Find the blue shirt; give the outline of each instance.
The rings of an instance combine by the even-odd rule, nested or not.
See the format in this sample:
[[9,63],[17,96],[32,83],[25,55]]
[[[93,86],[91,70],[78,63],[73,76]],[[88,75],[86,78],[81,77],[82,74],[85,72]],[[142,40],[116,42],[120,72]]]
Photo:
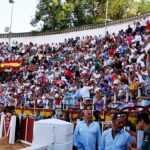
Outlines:
[[73,105],[73,98],[72,100],[73,93],[69,92],[67,94],[66,92],[65,98],[66,96],[66,101],[65,99],[64,104],[69,105]]
[[96,150],[96,143],[98,146],[98,150],[100,150],[100,146],[101,142],[100,143],[101,137],[100,127],[98,123],[94,121],[88,126],[87,125],[84,120],[82,121],[80,121],[77,125],[75,129],[74,136],[74,146],[77,146],[78,148],[78,150]]
[[77,99],[81,98],[80,91],[80,89],[79,89],[74,93],[76,94],[73,94],[72,98]]
[[130,149],[128,147],[129,144],[131,144],[131,137],[129,133],[123,129],[117,133],[116,134],[114,138],[112,136],[112,128],[109,129],[104,131],[102,135],[102,139],[101,143],[102,149],[100,150],[126,150]]
[[43,116],[42,115],[38,115],[34,118],[37,120],[39,120],[43,119]]

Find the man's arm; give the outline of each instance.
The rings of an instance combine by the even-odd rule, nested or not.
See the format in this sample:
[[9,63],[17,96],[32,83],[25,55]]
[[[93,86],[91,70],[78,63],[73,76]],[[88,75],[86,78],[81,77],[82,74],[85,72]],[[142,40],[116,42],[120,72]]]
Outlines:
[[79,128],[80,122],[76,125],[74,133],[73,142],[74,150],[76,150],[78,145],[78,138]]
[[103,132],[101,139],[100,145],[98,145],[98,150],[105,150],[105,132]]
[[[128,132],[127,141],[127,149],[132,150],[131,148],[132,148],[131,144],[132,146],[132,138],[130,134]],[[134,149],[133,148],[133,150],[134,150]]]
[[101,146],[102,148],[101,143],[101,135],[100,126],[97,122],[97,137],[96,141],[97,139],[98,150],[101,150]]

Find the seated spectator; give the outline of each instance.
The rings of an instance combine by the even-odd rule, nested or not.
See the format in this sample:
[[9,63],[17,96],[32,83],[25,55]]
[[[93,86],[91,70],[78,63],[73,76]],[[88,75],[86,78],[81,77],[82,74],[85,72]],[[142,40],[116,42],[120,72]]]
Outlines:
[[147,20],[146,16],[142,19],[141,24],[141,30],[143,34],[146,28]]
[[69,113],[63,113],[62,121],[63,120],[69,122],[70,122],[70,118]]
[[146,33],[150,33],[150,20],[148,20],[146,26]]
[[128,29],[126,31],[127,36],[130,36],[128,35],[132,33],[132,27],[131,29],[130,25],[128,25]]
[[38,110],[37,109],[35,118],[37,121],[43,119],[43,117],[40,113],[40,110]]

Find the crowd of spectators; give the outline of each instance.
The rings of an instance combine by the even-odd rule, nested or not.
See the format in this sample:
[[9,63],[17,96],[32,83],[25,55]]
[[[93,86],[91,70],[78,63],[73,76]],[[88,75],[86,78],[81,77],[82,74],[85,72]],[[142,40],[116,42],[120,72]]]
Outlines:
[[[43,108],[47,109],[52,108],[61,108],[65,109],[78,107],[82,110],[87,103],[94,104],[96,110],[102,110],[103,108],[108,106],[120,108],[127,106],[139,105],[146,106],[150,105],[150,58],[149,54],[150,46],[150,20],[145,17],[141,21],[130,24],[126,30],[121,30],[117,33],[109,34],[109,31],[104,37],[91,35],[84,37],[79,37],[67,39],[62,43],[55,43],[39,45],[31,42],[26,44],[15,42],[11,45],[3,42],[0,43],[0,62],[20,60],[22,63],[19,69],[10,72],[0,71],[0,105],[31,108]],[[114,101],[116,104],[111,105]]]

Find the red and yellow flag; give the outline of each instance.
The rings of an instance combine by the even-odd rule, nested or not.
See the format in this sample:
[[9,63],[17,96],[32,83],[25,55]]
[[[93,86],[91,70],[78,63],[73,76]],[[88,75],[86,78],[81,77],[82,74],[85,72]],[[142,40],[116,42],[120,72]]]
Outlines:
[[12,68],[16,68],[16,69],[20,67],[22,63],[20,62],[22,61],[3,61],[5,62],[1,62],[0,65],[0,69],[5,69]]

